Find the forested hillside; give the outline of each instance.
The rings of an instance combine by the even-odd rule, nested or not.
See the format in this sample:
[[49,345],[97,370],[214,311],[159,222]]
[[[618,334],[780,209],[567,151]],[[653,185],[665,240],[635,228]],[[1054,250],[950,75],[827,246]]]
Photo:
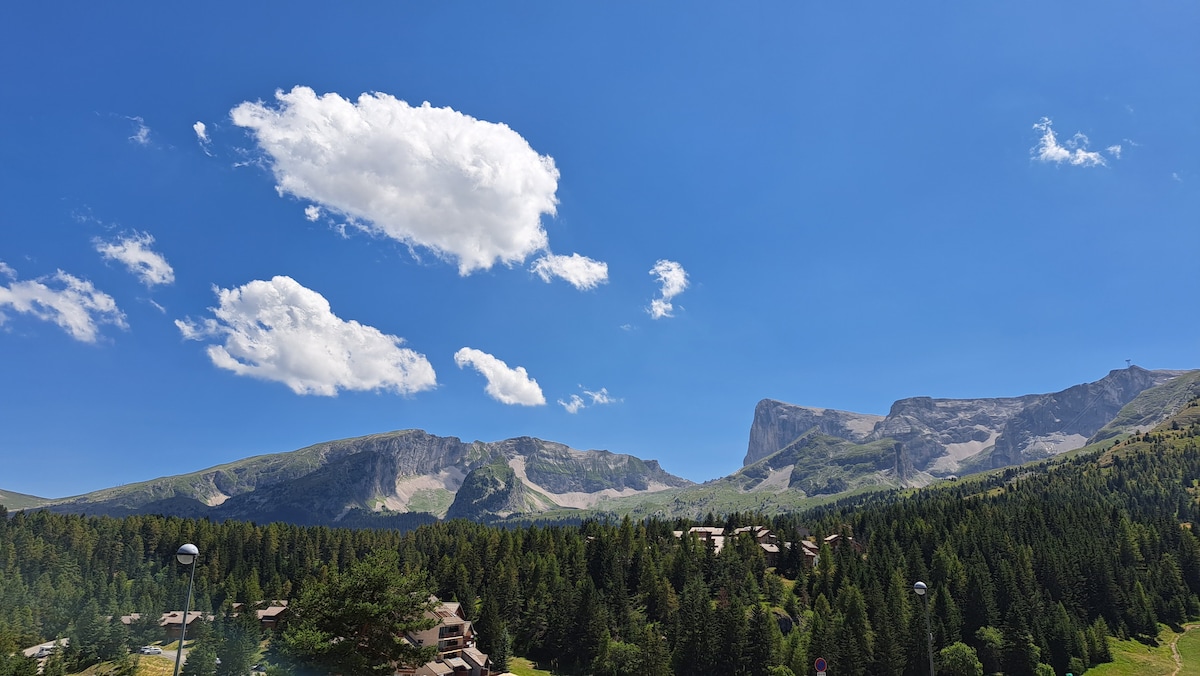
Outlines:
[[[976,659],[989,673],[1030,674],[1050,668],[1078,673],[1107,658],[1107,635],[1153,637],[1160,622],[1176,625],[1200,614],[1200,541],[1193,532],[1200,481],[1200,406],[1194,401],[1179,414],[1145,435],[1114,442],[1102,451],[1039,467],[1024,467],[909,494],[856,498],[805,513],[770,519],[742,513],[712,519],[718,526],[765,524],[786,541],[798,541],[806,528],[821,546],[817,565],[807,569],[799,546],[785,547],[779,566],[769,569],[761,548],[747,535],[729,539],[719,553],[690,536],[680,539],[673,534],[691,523],[650,520],[502,529],[459,520],[422,526],[408,533],[136,516],[118,519],[37,512],[8,514],[0,522],[0,654],[72,632],[72,618],[177,609],[186,591],[186,577],[172,557],[179,544],[192,541],[201,549],[195,606],[216,611],[227,602],[296,597],[303,588],[377,549],[393,549],[410,575],[427,575],[430,588],[441,597],[463,600],[482,637],[483,651],[511,651],[570,672],[611,674],[807,674],[815,657],[825,657],[836,674],[920,674],[926,671],[925,617],[912,582],[928,582],[934,646],[945,673],[971,673]],[[833,547],[823,537],[838,534]]]

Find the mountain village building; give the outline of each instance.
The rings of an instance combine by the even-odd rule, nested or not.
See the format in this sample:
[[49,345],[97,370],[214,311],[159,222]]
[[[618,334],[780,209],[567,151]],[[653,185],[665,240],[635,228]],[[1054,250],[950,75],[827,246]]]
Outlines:
[[467,619],[460,603],[456,602],[444,602],[431,595],[430,601],[438,604],[434,609],[426,612],[425,616],[438,622],[433,628],[405,636],[409,642],[419,647],[436,646],[438,651],[434,660],[418,667],[399,667],[396,672],[396,676],[491,676],[491,665],[489,657],[476,648],[476,637],[472,623]]

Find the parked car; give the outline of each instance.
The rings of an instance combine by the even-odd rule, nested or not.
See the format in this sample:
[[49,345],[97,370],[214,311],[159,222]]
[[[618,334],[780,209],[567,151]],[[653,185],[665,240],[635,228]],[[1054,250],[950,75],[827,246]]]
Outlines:
[[39,659],[47,657],[54,653],[55,649],[54,646],[41,646],[34,656],[35,659]]
[[160,655],[164,652],[160,647],[147,645],[140,648],[138,652],[144,655]]

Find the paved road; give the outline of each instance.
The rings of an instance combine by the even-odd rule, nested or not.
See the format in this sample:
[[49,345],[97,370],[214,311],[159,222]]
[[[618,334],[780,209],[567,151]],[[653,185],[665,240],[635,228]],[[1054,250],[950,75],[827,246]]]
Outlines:
[[[33,657],[42,647],[51,647],[56,646],[56,641],[51,641],[43,643],[22,650],[22,653],[27,657]],[[64,646],[68,645],[70,639],[64,638],[60,638],[57,642]]]

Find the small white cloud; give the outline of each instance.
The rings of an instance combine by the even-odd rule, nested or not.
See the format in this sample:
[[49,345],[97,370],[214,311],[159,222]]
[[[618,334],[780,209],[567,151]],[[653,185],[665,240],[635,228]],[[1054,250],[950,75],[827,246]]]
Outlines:
[[505,404],[532,406],[545,405],[545,398],[537,382],[529,377],[525,367],[510,368],[504,361],[479,350],[465,347],[455,353],[454,358],[460,369],[469,365],[486,378],[487,384],[485,391],[493,398]]
[[[126,329],[125,317],[112,297],[96,289],[92,283],[59,270],[52,276],[37,280],[17,281],[15,270],[0,262],[0,272],[14,281],[8,286],[0,286],[0,309],[7,307],[19,313],[29,314],[39,319],[54,322],[74,338],[82,342],[93,343],[97,341],[100,324],[109,324]],[[5,315],[0,312],[0,325],[6,321]],[[45,282],[54,282],[58,288],[53,288]]]
[[558,171],[551,157],[537,154],[525,139],[506,125],[483,121],[446,107],[412,106],[385,93],[363,94],[354,102],[334,93],[318,96],[310,87],[296,86],[290,92],[276,91],[276,107],[259,102],[243,102],[230,111],[233,123],[251,131],[273,170],[278,192],[314,202],[368,231],[429,250],[456,263],[462,276],[499,263],[509,265],[523,262],[530,255],[547,247],[548,240],[540,217],[556,214]]
[[304,211],[306,219],[311,222],[314,222],[320,219],[322,212],[321,208],[315,205],[308,205]]
[[127,119],[135,123],[135,131],[128,139],[140,145],[149,145],[150,141],[149,137],[151,132],[150,128],[146,126],[143,119],[139,116],[127,117]]
[[608,282],[608,267],[606,263],[594,260],[576,253],[568,256],[548,254],[536,260],[531,268],[544,282],[550,282],[554,276],[564,279],[578,289],[585,290],[595,288],[598,284]]
[[1107,166],[1106,162],[1102,155],[1098,152],[1086,150],[1090,140],[1083,134],[1078,133],[1071,139],[1060,145],[1052,128],[1052,121],[1048,118],[1044,117],[1033,125],[1034,129],[1042,132],[1038,144],[1031,149],[1031,155],[1039,161],[1049,163],[1061,164],[1065,162],[1075,166]]
[[1122,154],[1122,146],[1119,144],[1115,144],[1107,147],[1106,149],[1108,153],[1117,159],[1120,159]]
[[561,399],[556,402],[563,406],[568,413],[575,414],[580,410],[589,406],[605,405],[609,404],[620,403],[622,400],[610,396],[606,388],[602,388],[597,391],[583,390],[584,395],[591,401],[587,403],[584,398],[577,394],[571,394],[567,401]]
[[575,414],[581,409],[585,408],[585,401],[577,394],[572,394],[567,402],[560,399],[556,402],[564,407],[569,414]]
[[196,135],[199,144],[205,154],[210,156],[213,154],[210,152],[211,140],[208,135],[206,126],[202,121],[198,121],[193,124],[193,129]]
[[147,233],[135,232],[110,242],[97,238],[93,239],[94,248],[107,260],[114,260],[123,264],[148,287],[174,283],[174,274],[172,266],[166,261],[165,257],[148,247],[156,240]]
[[1174,181],[1182,183],[1183,179],[1182,178],[1178,172],[1172,172],[1171,177]]
[[585,394],[591,398],[591,405],[603,405],[615,403],[619,403],[621,400],[610,396],[606,388],[602,388],[598,391],[592,391],[584,390]]
[[201,340],[208,338],[224,339],[221,345],[208,345],[207,354],[216,366],[243,375],[285,384],[297,394],[335,395],[341,390],[364,391],[380,390],[408,394],[436,387],[436,373],[425,356],[402,346],[403,339],[351,320],[337,318],[324,297],[283,275],[268,281],[256,280],[235,289],[217,289],[219,307],[209,308],[215,316],[197,324],[189,319],[174,322],[186,339]]
[[673,316],[673,306],[670,300],[688,288],[689,284],[687,273],[678,262],[663,259],[657,261],[654,267],[648,273],[656,277],[661,286],[660,293],[660,298],[653,299],[647,311],[653,319]]

